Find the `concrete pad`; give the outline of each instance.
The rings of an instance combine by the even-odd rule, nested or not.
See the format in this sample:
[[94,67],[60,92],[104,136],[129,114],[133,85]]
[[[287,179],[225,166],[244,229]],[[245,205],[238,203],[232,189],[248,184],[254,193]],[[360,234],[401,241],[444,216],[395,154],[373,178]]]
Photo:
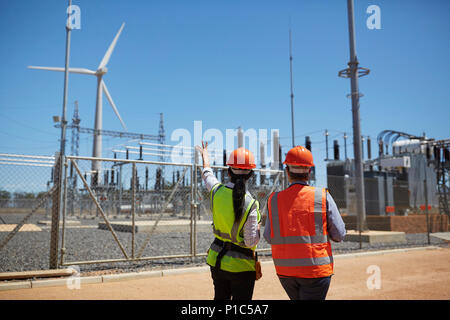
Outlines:
[[208,266],[203,266],[199,267],[196,267],[180,268],[163,270],[162,272],[162,276],[166,276],[180,274],[189,273],[193,273],[206,272],[210,270],[210,267]]
[[0,291],[7,290],[27,289],[29,289],[33,286],[31,286],[31,281],[10,281],[12,282],[8,282],[0,283]]
[[[24,224],[19,230],[19,232],[41,231],[42,231],[42,229],[36,225],[34,224]],[[0,224],[0,232],[10,232],[14,230],[16,228],[17,224]]]
[[98,228],[97,226],[93,225],[72,225],[70,226],[66,226],[66,229],[91,229]]
[[67,287],[75,285],[77,282],[81,285],[82,284],[95,284],[103,282],[102,276],[89,276],[85,277],[76,276],[62,279],[53,279],[35,280],[31,280],[31,288],[53,287],[58,286],[65,286]]
[[70,281],[70,279],[69,279],[63,278],[65,279],[54,279],[36,280],[32,280],[31,283],[31,287],[34,288],[46,287],[61,286],[66,286],[68,281]]
[[[190,220],[163,220],[159,221],[155,229],[155,232],[160,231],[166,232],[189,231],[190,229]],[[123,232],[132,232],[132,221],[114,221],[110,223],[111,227],[116,231]],[[144,221],[135,221],[135,233],[142,232],[150,232],[155,224],[155,220],[150,220]],[[197,231],[201,231],[206,232],[211,231],[211,227],[212,221],[206,221],[202,220],[196,222],[196,227]],[[104,230],[108,230],[108,227],[105,222],[101,222],[98,224],[98,228]]]
[[[65,222],[65,226],[72,226],[81,225],[81,222],[77,220],[66,220]],[[42,220],[37,222],[39,223],[37,224],[51,226],[51,220]],[[63,222],[64,221],[60,220],[60,226],[62,226]]]
[[39,278],[48,278],[52,277],[71,276],[76,272],[72,269],[68,268],[68,269],[45,270],[37,270],[17,272],[6,272],[0,273],[0,280],[12,280],[16,279]]
[[88,276],[86,277],[81,277],[79,278],[80,284],[87,284],[102,283],[103,281],[103,277],[101,276]]
[[436,233],[430,233],[430,236],[438,238],[446,241],[450,241],[450,232],[438,232]]
[[162,271],[144,271],[146,272],[128,273],[120,274],[106,275],[102,276],[102,281],[105,282],[111,282],[127,280],[133,280],[152,277],[161,277],[162,275]]
[[[367,231],[361,232],[361,241],[371,243],[371,244],[376,243],[406,243],[406,237],[404,232],[390,231],[383,231],[369,230]],[[347,233],[344,239],[346,241],[359,242],[360,238],[359,231],[353,230],[347,230]]]

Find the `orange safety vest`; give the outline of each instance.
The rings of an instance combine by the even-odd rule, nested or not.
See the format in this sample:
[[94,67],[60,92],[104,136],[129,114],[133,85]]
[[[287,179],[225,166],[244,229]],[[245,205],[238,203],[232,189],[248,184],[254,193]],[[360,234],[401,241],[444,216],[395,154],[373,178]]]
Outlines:
[[271,236],[272,255],[277,274],[283,276],[305,278],[317,278],[330,276],[333,272],[333,261],[331,245],[328,239],[326,211],[326,190],[299,184],[295,184],[280,192],[272,193],[268,200],[268,207],[271,230]]

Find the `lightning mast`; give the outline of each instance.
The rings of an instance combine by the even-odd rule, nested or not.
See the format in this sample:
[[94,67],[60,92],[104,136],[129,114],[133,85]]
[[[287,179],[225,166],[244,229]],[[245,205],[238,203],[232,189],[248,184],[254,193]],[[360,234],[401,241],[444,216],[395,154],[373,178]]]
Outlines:
[[290,74],[290,91],[291,111],[291,120],[292,140],[292,147],[295,147],[295,143],[294,124],[294,104],[293,83],[293,78],[292,63],[293,59],[292,54],[292,36],[291,29],[289,26],[289,46]]

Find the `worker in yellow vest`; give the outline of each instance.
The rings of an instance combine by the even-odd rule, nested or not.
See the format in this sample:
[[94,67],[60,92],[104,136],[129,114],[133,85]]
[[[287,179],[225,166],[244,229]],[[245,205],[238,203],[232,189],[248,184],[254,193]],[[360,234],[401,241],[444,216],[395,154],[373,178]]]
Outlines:
[[253,170],[256,166],[253,154],[245,148],[238,148],[231,153],[227,162],[230,181],[226,184],[221,184],[214,175],[210,166],[207,148],[207,143],[202,143],[202,147],[196,147],[202,156],[203,164],[202,178],[210,195],[210,201],[213,218],[213,231],[215,238],[208,251],[207,263],[210,267],[214,286],[214,300],[251,300],[256,279],[261,276],[260,269],[255,250],[260,238],[260,224],[261,218],[259,210],[259,203],[246,189],[246,182],[253,176]]
[[333,272],[333,259],[330,239],[338,243],[344,239],[346,232],[344,223],[337,207],[333,199],[326,189],[308,186],[308,182],[311,169],[314,164],[311,152],[302,146],[297,146],[288,151],[284,162],[289,182],[288,188],[282,191],[272,193],[268,199],[268,218],[265,226],[264,237],[272,248],[272,256],[277,274],[282,285],[291,300],[325,300]]

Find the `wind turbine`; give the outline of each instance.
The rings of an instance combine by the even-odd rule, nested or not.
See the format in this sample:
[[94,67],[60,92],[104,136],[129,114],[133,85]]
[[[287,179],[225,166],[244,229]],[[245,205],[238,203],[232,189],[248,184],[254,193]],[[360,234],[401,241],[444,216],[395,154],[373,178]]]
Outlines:
[[[102,139],[100,131],[102,130],[102,102],[103,94],[104,92],[113,110],[120,121],[126,132],[127,130],[126,126],[123,121],[102,77],[108,72],[107,65],[121,33],[126,23],[123,23],[109,47],[100,63],[96,71],[84,68],[69,68],[68,72],[80,74],[97,76],[97,89],[95,117],[95,122],[94,126],[95,130],[93,144],[93,157],[97,158],[101,158],[102,154]],[[27,68],[34,69],[64,72],[66,68],[52,67],[46,67],[30,66]],[[93,174],[98,175],[102,166],[99,161],[92,161],[92,168]]]

